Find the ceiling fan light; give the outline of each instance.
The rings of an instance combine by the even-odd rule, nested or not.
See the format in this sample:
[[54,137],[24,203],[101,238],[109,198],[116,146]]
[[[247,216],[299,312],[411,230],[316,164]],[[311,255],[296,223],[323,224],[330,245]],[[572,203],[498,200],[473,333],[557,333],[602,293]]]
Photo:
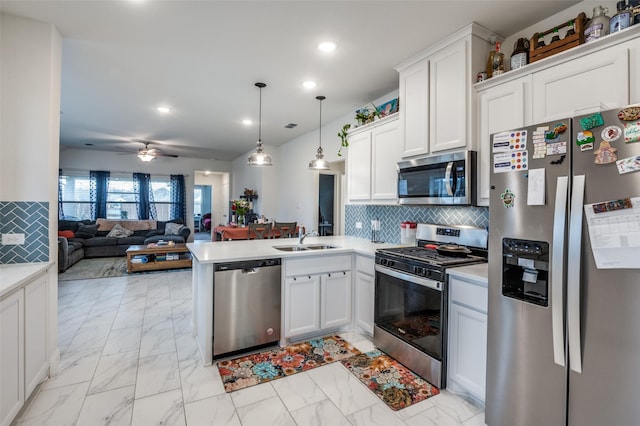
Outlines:
[[142,152],[138,154],[138,158],[142,161],[145,162],[149,162],[156,158],[155,156],[147,152]]
[[256,151],[248,157],[248,165],[253,166],[272,166],[272,159],[270,155],[264,152],[262,143],[261,138],[261,122],[262,100],[261,94],[262,88],[266,87],[265,83],[258,82],[254,85],[259,88],[259,135],[257,144]]

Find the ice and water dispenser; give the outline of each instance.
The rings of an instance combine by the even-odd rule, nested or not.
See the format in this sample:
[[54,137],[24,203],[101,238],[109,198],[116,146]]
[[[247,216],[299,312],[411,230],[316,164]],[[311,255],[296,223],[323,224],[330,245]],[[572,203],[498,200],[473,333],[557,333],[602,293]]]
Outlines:
[[539,241],[504,238],[502,246],[503,271],[502,282],[502,295],[541,306],[548,306],[549,251],[549,246],[547,242]]

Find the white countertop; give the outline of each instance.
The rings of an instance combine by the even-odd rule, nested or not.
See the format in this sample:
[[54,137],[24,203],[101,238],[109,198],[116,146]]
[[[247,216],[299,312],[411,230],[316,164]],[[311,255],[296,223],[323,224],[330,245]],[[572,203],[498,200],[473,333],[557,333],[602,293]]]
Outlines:
[[451,268],[447,269],[447,273],[450,275],[479,281],[488,282],[488,263],[483,263],[481,264],[476,264]]
[[47,270],[52,264],[51,262],[44,262],[40,263],[7,264],[0,265],[0,297],[2,297],[27,283],[33,278]]
[[325,254],[354,253],[370,256],[374,256],[376,249],[380,248],[397,247],[397,244],[385,243],[375,243],[363,238],[348,236],[328,236],[324,237],[306,237],[302,245],[320,243],[334,245],[338,248],[319,250],[308,250],[293,252],[277,250],[272,246],[298,245],[298,238],[254,240],[216,241],[195,241],[191,243],[187,243],[187,247],[198,262],[203,263],[213,263],[268,258],[289,258],[311,256]]

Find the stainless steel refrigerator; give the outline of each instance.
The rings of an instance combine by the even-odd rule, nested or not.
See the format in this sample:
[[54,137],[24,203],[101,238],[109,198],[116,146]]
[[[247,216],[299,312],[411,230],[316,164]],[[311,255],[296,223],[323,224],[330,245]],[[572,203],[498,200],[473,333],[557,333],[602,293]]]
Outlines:
[[489,264],[488,352],[486,402],[486,423],[490,426],[547,425],[640,425],[640,236],[640,108],[628,107],[549,122],[492,135]]

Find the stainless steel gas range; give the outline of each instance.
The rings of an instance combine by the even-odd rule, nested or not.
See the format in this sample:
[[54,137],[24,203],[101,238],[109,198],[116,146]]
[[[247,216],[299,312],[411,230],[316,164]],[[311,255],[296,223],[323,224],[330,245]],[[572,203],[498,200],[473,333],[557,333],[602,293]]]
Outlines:
[[436,386],[442,388],[446,386],[446,359],[448,290],[446,284],[446,268],[486,262],[488,231],[484,228],[427,224],[417,224],[417,246],[382,249],[376,251],[375,264],[375,284],[374,343],[376,347],[388,354]]

